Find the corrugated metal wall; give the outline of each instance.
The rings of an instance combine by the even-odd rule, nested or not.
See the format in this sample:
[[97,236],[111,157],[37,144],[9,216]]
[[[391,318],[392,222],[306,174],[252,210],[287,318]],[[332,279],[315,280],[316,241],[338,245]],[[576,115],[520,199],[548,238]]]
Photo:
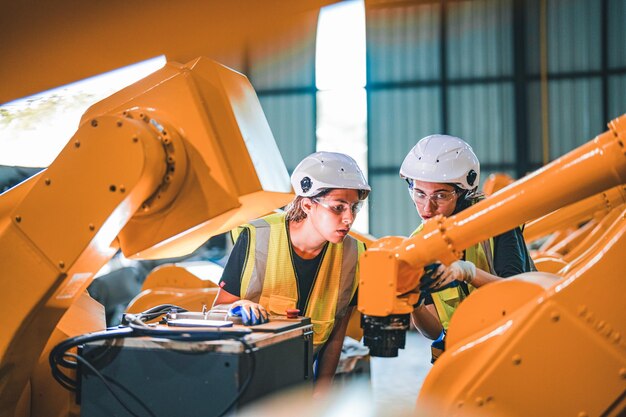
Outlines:
[[406,183],[399,178],[398,170],[403,158],[419,137],[441,130],[441,93],[434,83],[438,82],[441,67],[440,52],[440,7],[436,3],[398,7],[366,8],[367,60],[368,121],[369,179],[373,190],[369,198],[370,214],[370,233],[376,236],[393,235],[408,235],[419,222],[412,203],[406,191]]
[[317,24],[317,12],[312,14],[302,15],[298,21],[291,21],[288,27],[277,31],[277,35],[251,41],[248,53],[247,74],[256,91],[288,170],[291,173],[297,164],[307,155],[315,151],[316,95],[315,82],[315,40]]
[[472,1],[451,2],[448,6],[446,30],[447,44],[447,77],[453,79],[462,79],[495,76],[511,75],[513,70],[512,47],[512,0],[476,0]]
[[614,118],[622,114],[626,111],[626,33],[624,29],[626,20],[626,0],[608,0],[608,6],[609,10],[608,19],[608,46],[607,44],[608,54],[609,80],[608,89],[609,93],[608,102],[608,113],[609,118]]
[[[602,1],[578,0],[551,0],[546,3],[546,14],[548,89],[549,104],[547,110],[547,115],[549,122],[549,159],[552,160],[584,143],[604,129],[608,121],[604,117],[601,74],[603,69],[602,26]],[[528,110],[532,161],[538,163],[543,161],[541,127],[542,113],[540,91],[540,40],[541,5],[540,0],[526,1],[527,22],[528,24],[527,71],[532,80],[528,86]]]
[[[546,0],[544,10],[542,0],[486,0],[408,1],[374,0],[366,3],[368,61],[369,145],[370,180],[372,184],[370,231],[377,236],[410,233],[419,220],[398,177],[398,169],[405,155],[418,139],[430,133],[441,132],[459,136],[470,142],[481,161],[483,182],[491,172],[505,172],[517,177],[540,166],[544,160],[543,143],[548,140],[549,159],[553,159],[584,143],[603,130],[610,119],[626,112],[626,33],[623,28],[626,17],[626,0]],[[542,109],[541,90],[541,11],[545,11],[548,107]],[[542,118],[548,116],[548,137],[542,137]]]

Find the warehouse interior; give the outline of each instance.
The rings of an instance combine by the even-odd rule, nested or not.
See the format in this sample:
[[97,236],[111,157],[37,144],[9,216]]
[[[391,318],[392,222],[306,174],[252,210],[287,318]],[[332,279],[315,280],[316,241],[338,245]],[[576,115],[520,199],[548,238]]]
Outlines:
[[[362,0],[122,2],[93,3],[64,0],[50,4],[5,1],[1,22],[0,111],[0,248],[4,294],[0,372],[0,416],[172,415],[172,409],[183,415],[414,415],[503,416],[542,415],[617,416],[626,414],[626,326],[620,256],[624,248],[626,189],[626,46],[626,0]],[[306,155],[321,151],[346,153],[358,163],[372,189],[350,232],[368,247],[359,259],[358,313],[352,317],[332,389],[315,395],[307,361],[313,361],[310,324],[269,331],[277,341],[256,341],[249,329],[203,331],[124,334],[135,318],[159,305],[177,305],[207,317],[234,244],[229,230],[287,206],[294,195],[289,179]],[[536,269],[478,289],[458,308],[444,355],[431,365],[431,340],[408,322],[428,264],[455,262],[463,250],[519,226]],[[416,141],[434,133],[463,138],[481,161],[477,186],[487,197],[454,217],[423,222],[398,170]],[[377,358],[362,339],[361,317],[407,315],[402,333],[383,325],[376,336],[394,345]],[[160,139],[175,132],[158,163],[149,159],[160,151],[146,145],[145,156],[130,145],[113,142],[128,121]],[[406,264],[416,271],[411,286],[402,274]],[[208,339],[207,361],[195,354]],[[86,335],[109,331],[109,335],[93,340]],[[79,150],[94,159],[77,161]],[[411,236],[421,226],[426,237]]]

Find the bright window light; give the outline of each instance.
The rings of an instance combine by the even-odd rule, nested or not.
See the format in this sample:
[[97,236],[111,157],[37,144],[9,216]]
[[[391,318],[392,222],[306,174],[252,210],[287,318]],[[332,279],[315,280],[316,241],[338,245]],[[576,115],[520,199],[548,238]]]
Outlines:
[[319,90],[338,89],[360,87],[366,87],[366,69],[365,52],[366,48],[365,27],[365,9],[363,0],[357,1],[347,1],[332,5],[321,9],[318,26],[316,50],[316,85]]
[[44,92],[0,106],[0,145],[3,149],[0,153],[0,165],[30,167],[47,167],[54,159],[76,131],[82,114],[93,104],[163,67],[166,61],[164,55],[152,59]]
[[[366,83],[365,46],[365,14],[364,1],[346,1],[323,8],[320,13],[317,35],[316,62],[317,107],[317,150],[341,152],[352,156],[367,176],[367,101],[364,87]],[[360,232],[369,233],[369,219],[367,203],[360,212],[354,224],[354,229]]]

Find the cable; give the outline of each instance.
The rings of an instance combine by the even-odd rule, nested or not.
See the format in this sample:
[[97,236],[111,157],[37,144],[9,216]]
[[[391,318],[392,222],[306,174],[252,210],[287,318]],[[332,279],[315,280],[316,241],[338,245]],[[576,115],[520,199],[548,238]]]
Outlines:
[[[178,311],[187,311],[177,306],[171,305],[160,305],[138,314],[125,314],[128,327],[120,327],[72,337],[61,342],[52,349],[49,356],[49,361],[53,377],[66,389],[77,392],[79,382],[62,372],[60,368],[77,369],[79,363],[88,369],[102,381],[106,388],[121,406],[133,416],[138,416],[122,400],[115,392],[112,385],[115,381],[107,382],[107,377],[97,370],[86,358],[67,351],[90,342],[117,339],[141,337],[155,337],[178,341],[236,340],[244,346],[244,352],[250,360],[250,367],[249,372],[239,391],[235,397],[219,416],[223,416],[231,411],[247,390],[254,375],[256,367],[256,354],[253,347],[243,338],[251,332],[247,330],[236,331],[219,328],[205,331],[199,330],[190,331],[186,330],[153,327],[145,324],[145,322],[174,309]],[[120,384],[116,385],[134,399],[145,410],[152,416],[155,416],[144,403],[130,391]]]
[[187,312],[188,310],[178,306],[171,304],[163,304],[151,308],[141,313],[135,314],[125,313],[122,317],[122,325],[128,325],[128,317],[135,317],[139,319],[144,322],[152,320],[162,315],[172,311],[179,312]]
[[[64,357],[65,356],[73,357],[78,362],[90,369],[102,382],[106,388],[122,407],[130,414],[135,417],[141,417],[132,411],[122,400],[114,391],[113,388],[103,375],[88,361],[84,358],[78,355],[71,353],[65,353]],[[156,417],[154,413],[150,410],[148,406],[141,401],[142,400],[131,393],[128,389],[124,387],[120,384],[117,385],[122,389],[136,401],[140,404],[143,409],[148,412],[149,416]]]
[[128,328],[118,328],[120,329],[107,330],[78,336],[66,339],[52,349],[49,356],[49,361],[53,376],[62,386],[71,391],[76,391],[78,383],[62,372],[58,367],[61,366],[70,369],[77,369],[77,362],[73,361],[69,361],[65,359],[65,354],[68,350],[91,341],[113,339],[123,337],[129,337],[132,333],[132,329]]

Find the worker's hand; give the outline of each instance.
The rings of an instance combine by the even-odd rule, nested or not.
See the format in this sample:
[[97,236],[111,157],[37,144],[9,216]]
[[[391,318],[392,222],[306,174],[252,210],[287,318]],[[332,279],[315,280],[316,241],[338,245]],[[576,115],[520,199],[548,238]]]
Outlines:
[[235,302],[231,305],[228,311],[228,316],[241,316],[243,325],[253,325],[262,324],[268,322],[268,314],[264,307],[251,301],[242,299]]
[[440,265],[435,275],[437,277],[430,288],[435,291],[445,287],[447,285],[454,281],[461,281],[469,284],[476,277],[476,268],[474,264],[468,261],[458,260],[448,266]]

